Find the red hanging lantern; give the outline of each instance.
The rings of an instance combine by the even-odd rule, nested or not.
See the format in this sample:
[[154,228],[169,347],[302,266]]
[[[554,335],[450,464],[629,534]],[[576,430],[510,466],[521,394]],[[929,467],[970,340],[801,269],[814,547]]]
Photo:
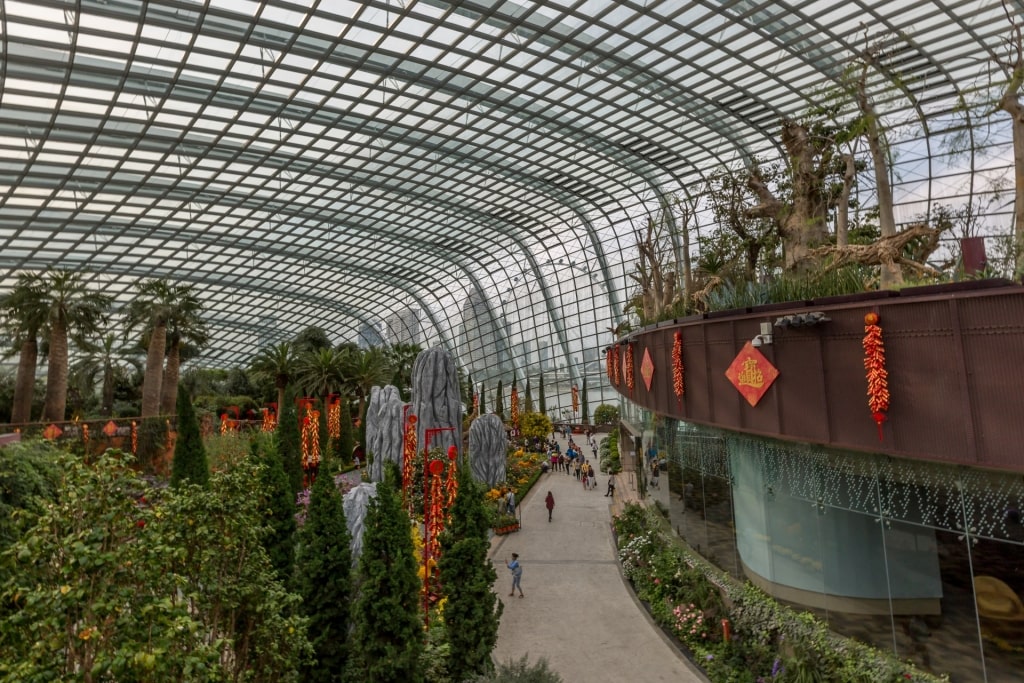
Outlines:
[[865,315],[865,332],[863,340],[864,355],[864,365],[866,373],[867,385],[868,407],[877,426],[880,442],[884,437],[882,424],[887,420],[886,414],[889,408],[890,396],[888,388],[887,377],[882,330],[878,323],[880,319],[878,314],[873,312]]
[[673,390],[677,398],[677,403],[681,411],[681,400],[684,394],[684,373],[682,353],[683,349],[682,336],[681,332],[677,331],[674,335],[674,342],[672,352],[672,364]]

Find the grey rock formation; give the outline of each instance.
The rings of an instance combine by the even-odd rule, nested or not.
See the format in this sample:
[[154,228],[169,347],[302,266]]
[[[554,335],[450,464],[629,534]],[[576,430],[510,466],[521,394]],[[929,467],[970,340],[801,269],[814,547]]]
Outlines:
[[368,451],[374,455],[369,470],[369,477],[374,483],[383,479],[383,462],[389,461],[402,465],[403,405],[398,388],[388,385],[382,388],[373,386],[366,413],[367,424],[366,433]]
[[473,478],[493,488],[506,481],[507,455],[508,441],[502,419],[491,412],[472,421],[469,432],[469,460]]
[[427,429],[450,428],[452,430],[435,433],[430,442],[430,449],[438,448],[445,453],[450,445],[454,445],[461,450],[462,437],[461,428],[463,406],[459,389],[455,363],[450,354],[442,349],[434,347],[421,352],[415,360],[412,371],[412,411],[418,416],[417,429],[418,448],[421,452],[425,446],[424,436]]
[[363,536],[369,501],[376,496],[376,483],[359,483],[343,497],[343,506],[351,539],[350,545],[353,564],[356,564],[361,553]]

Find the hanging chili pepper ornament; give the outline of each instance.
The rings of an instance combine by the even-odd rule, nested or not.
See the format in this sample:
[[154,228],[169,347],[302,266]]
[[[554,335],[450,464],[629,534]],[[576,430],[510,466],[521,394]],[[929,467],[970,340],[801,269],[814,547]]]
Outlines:
[[674,342],[672,352],[672,361],[673,391],[677,398],[677,405],[681,411],[681,401],[684,394],[684,385],[682,349],[682,333],[677,331],[674,335]]
[[634,366],[634,352],[632,343],[626,346],[625,365],[626,382],[629,393],[632,394],[635,385]]
[[865,334],[863,339],[864,357],[864,365],[866,373],[867,384],[868,406],[877,425],[880,442],[884,438],[882,425],[887,419],[886,413],[889,408],[890,396],[888,387],[882,330],[879,324],[879,315],[873,312],[865,315]]

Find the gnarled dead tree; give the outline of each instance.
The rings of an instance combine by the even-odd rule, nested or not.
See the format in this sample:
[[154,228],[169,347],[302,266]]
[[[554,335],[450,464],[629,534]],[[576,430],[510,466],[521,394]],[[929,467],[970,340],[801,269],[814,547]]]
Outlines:
[[639,285],[639,291],[635,297],[626,308],[634,310],[644,325],[660,320],[671,311],[676,299],[677,275],[661,241],[661,229],[665,218],[660,214],[657,218],[648,218],[645,231],[636,230],[638,255],[635,273],[630,273],[630,277]]
[[787,270],[796,271],[813,267],[813,261],[808,259],[808,254],[816,247],[828,242],[827,215],[830,203],[825,191],[825,178],[831,174],[835,148],[832,140],[813,135],[808,123],[788,119],[783,121],[780,138],[789,158],[791,193],[788,201],[783,201],[772,192],[756,167],[751,170],[747,183],[748,188],[758,196],[759,203],[745,211],[748,218],[769,218],[774,221],[783,245],[784,265]]
[[820,272],[827,272],[851,265],[881,265],[884,273],[886,268],[907,269],[914,271],[921,275],[938,277],[942,274],[922,261],[916,261],[906,256],[907,246],[915,240],[922,240],[915,245],[914,252],[925,257],[935,251],[939,244],[939,238],[943,231],[931,228],[923,224],[916,224],[890,237],[884,237],[871,244],[839,246],[828,245],[810,250],[805,258],[816,264],[825,264],[820,266]]
[[1003,7],[1010,25],[1009,34],[1007,38],[1007,56],[1003,58],[995,58],[994,61],[1006,77],[1006,83],[995,110],[1006,112],[1011,118],[1015,184],[1014,217],[1014,243],[1016,254],[1016,275],[1024,273],[1024,106],[1020,98],[1024,85],[1024,43],[1021,26],[1004,0]]

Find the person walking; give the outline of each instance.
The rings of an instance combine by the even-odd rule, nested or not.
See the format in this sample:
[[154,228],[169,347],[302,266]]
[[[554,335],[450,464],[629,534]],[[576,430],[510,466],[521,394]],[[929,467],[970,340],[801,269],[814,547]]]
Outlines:
[[581,473],[581,479],[584,490],[589,490],[588,472],[588,468],[587,464],[583,464],[580,471]]
[[508,568],[511,572],[512,578],[512,589],[509,595],[510,597],[514,596],[516,590],[518,589],[520,598],[523,598],[524,596],[521,586],[522,567],[518,560],[518,554],[512,553],[512,561],[506,563]]
[[545,505],[548,511],[549,519],[549,524],[552,520],[552,514],[555,503],[553,495],[551,491],[548,491],[545,501]]
[[593,467],[593,465],[588,463],[588,473],[591,483],[591,488],[596,490],[597,484],[596,477],[596,473]]
[[613,496],[614,494],[615,488],[614,475],[609,475],[607,490],[605,497]]

